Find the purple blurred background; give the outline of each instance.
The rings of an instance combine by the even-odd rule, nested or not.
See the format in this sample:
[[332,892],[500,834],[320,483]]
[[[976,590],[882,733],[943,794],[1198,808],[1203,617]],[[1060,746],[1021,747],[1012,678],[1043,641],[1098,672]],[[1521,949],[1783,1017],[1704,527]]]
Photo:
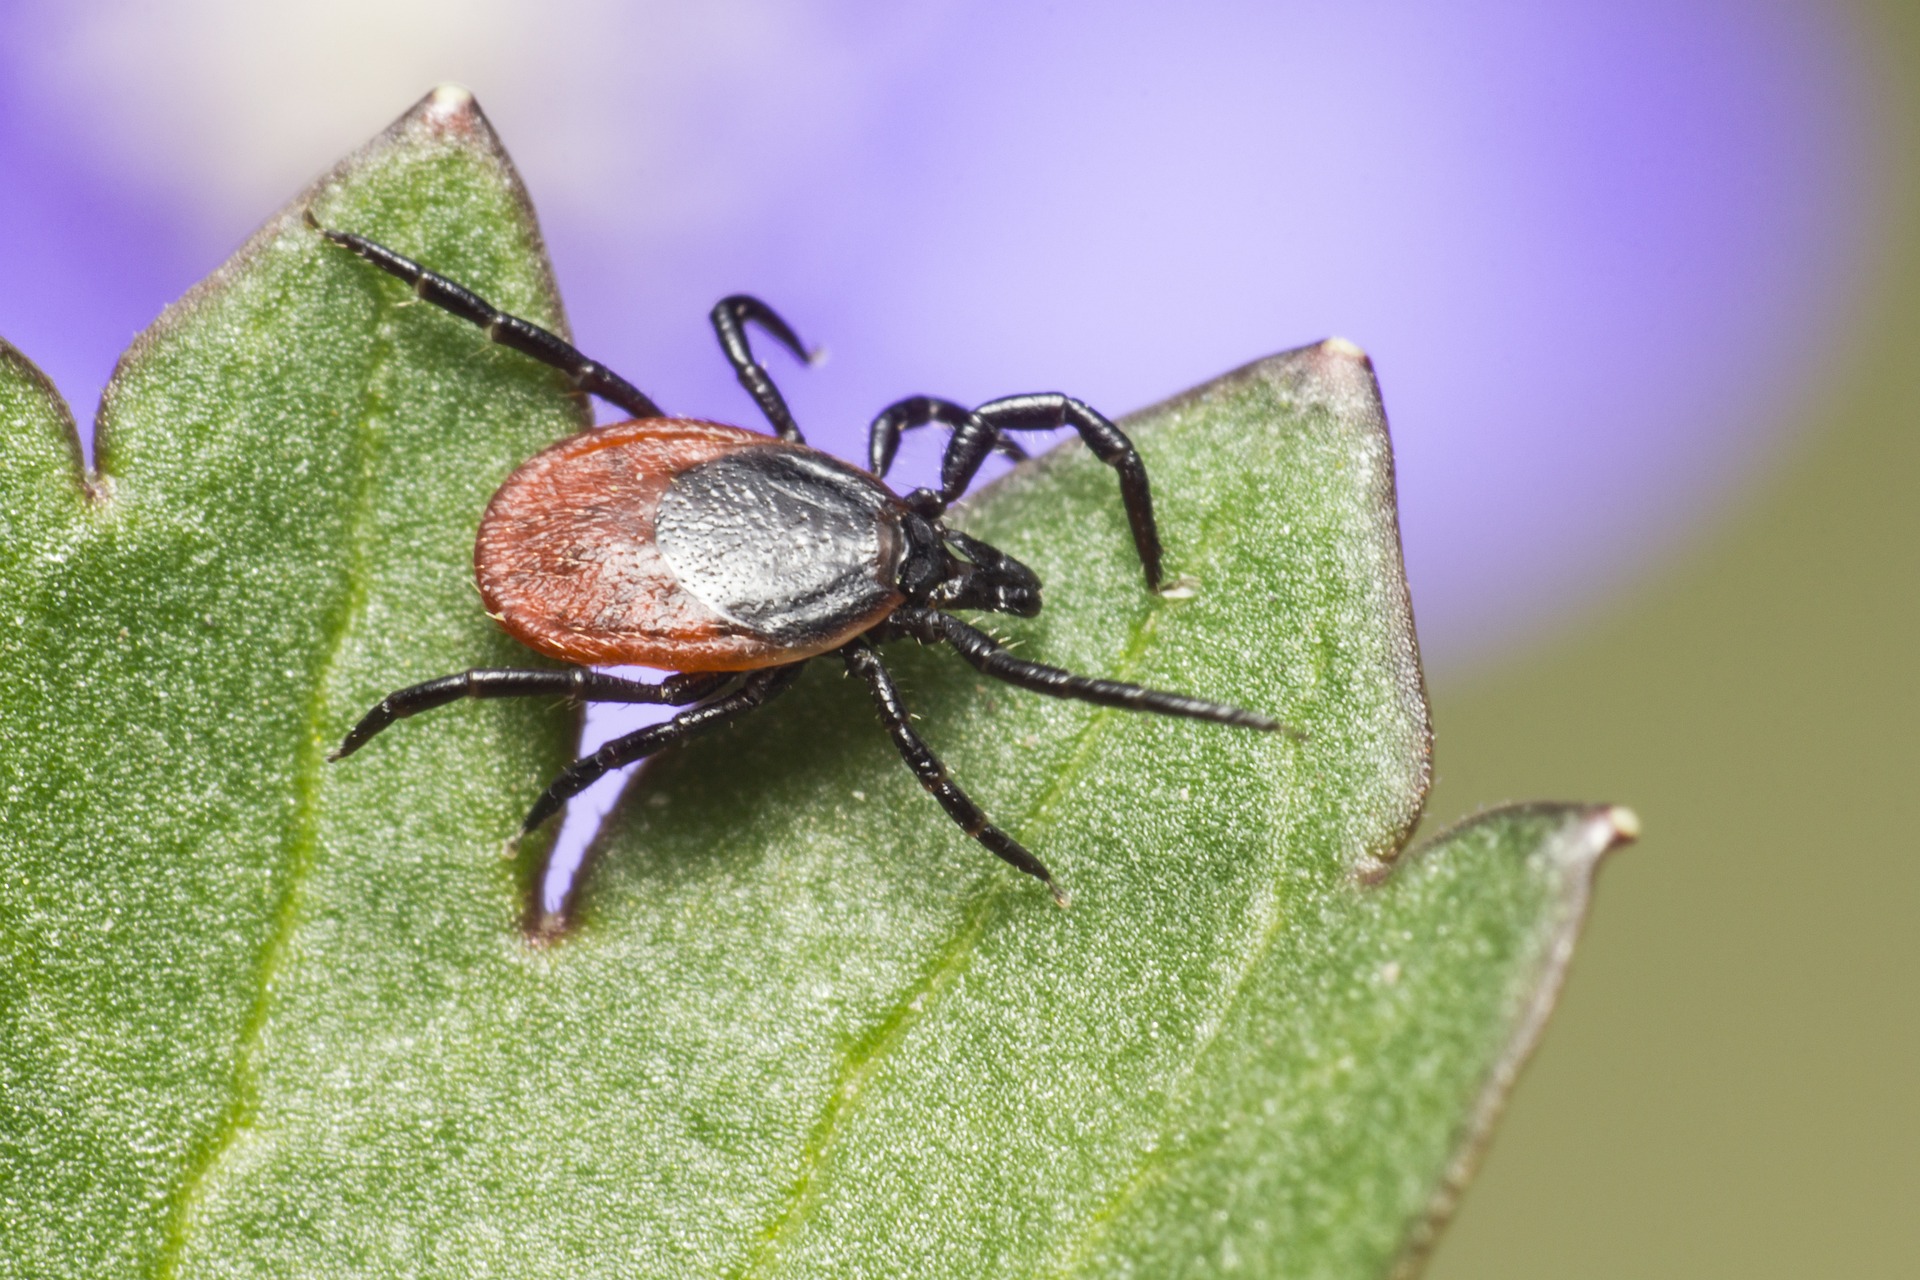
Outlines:
[[1338,333],[1374,355],[1394,425],[1407,556],[1423,647],[1441,676],[1510,653],[1655,568],[1782,451],[1782,434],[1836,353],[1878,219],[1866,53],[1840,15],[1808,0],[1475,0],[1453,5],[856,5],[411,3],[271,6],[192,0],[180,4],[0,7],[0,243],[6,247],[0,331],[52,374],[85,418],[125,342],[293,192],[442,79],[472,87],[516,158],[540,207],[577,339],[675,411],[752,421],[703,321],[714,298],[742,288],[766,296],[834,359],[810,372],[771,362],[813,443],[855,458],[875,409],[914,390],[974,401],[1014,391],[1064,388],[1118,415],[1269,352]]

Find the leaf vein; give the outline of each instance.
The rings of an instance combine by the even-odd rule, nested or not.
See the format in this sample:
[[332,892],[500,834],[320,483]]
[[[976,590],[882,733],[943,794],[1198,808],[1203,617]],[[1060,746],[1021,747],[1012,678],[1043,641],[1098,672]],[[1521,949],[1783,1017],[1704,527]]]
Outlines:
[[[796,1235],[823,1194],[816,1188],[831,1162],[833,1148],[847,1128],[867,1085],[884,1061],[964,971],[996,908],[1003,906],[1011,889],[1003,875],[990,882],[925,977],[882,1019],[878,1031],[843,1061],[822,1113],[802,1150],[799,1169],[780,1215],[763,1231],[760,1242],[734,1280],[748,1280],[768,1274],[781,1244]],[[1069,758],[1040,797],[1029,806],[1018,832],[1031,841],[1036,830],[1044,830],[1059,803],[1084,775],[1100,731],[1117,712],[1112,708],[1091,707]],[[1127,639],[1111,669],[1117,678],[1134,677],[1151,645],[1158,615],[1150,602],[1128,623]]]
[[273,979],[292,942],[300,914],[300,899],[315,858],[329,696],[354,624],[366,609],[369,554],[369,514],[373,503],[374,465],[373,426],[387,406],[381,385],[397,351],[391,328],[391,305],[382,301],[359,412],[354,415],[354,444],[361,460],[348,526],[349,552],[343,567],[344,587],[326,626],[326,636],[305,709],[306,732],[294,778],[295,801],[280,860],[281,882],[272,913],[273,927],[257,962],[253,1002],[240,1032],[229,1084],[229,1099],[214,1128],[190,1159],[188,1170],[174,1195],[156,1271],[159,1280],[171,1280],[178,1275],[190,1238],[194,1213],[206,1197],[212,1178],[257,1114],[260,1087],[256,1059],[269,1017]]

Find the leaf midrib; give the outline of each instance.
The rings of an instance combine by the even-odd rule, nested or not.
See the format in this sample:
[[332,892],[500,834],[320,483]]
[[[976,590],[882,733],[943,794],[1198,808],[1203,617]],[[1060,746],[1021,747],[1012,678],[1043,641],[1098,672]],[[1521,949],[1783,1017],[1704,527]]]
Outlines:
[[[837,1071],[820,1119],[811,1131],[784,1207],[761,1234],[761,1242],[732,1280],[759,1280],[776,1261],[780,1245],[798,1233],[821,1198],[814,1188],[831,1163],[833,1151],[865,1095],[865,1084],[877,1073],[885,1058],[904,1041],[913,1026],[930,1015],[934,1001],[948,992],[967,967],[992,915],[1006,903],[1009,894],[1026,886],[999,875],[990,882],[944,949],[940,959],[884,1017],[864,1052],[850,1054]],[[1097,705],[1075,737],[1073,748],[1042,794],[1028,808],[1018,830],[1028,841],[1051,825],[1049,819],[1060,801],[1080,781],[1101,731],[1122,711]],[[1185,1082],[1219,1034],[1250,973],[1278,933],[1283,914],[1275,892],[1269,918],[1262,926],[1260,944],[1236,977],[1227,1000],[1192,1060],[1168,1082],[1171,1090]],[[1150,647],[1160,615],[1152,596],[1127,625],[1127,640],[1111,669],[1113,677],[1135,680]],[[1218,520],[1203,517],[1189,560],[1210,563],[1215,560]],[[1153,1165],[1149,1158],[1127,1175],[1110,1204],[1125,1201]],[[1094,1236],[1099,1219],[1073,1241],[1076,1247]]]
[[316,855],[329,700],[349,637],[367,607],[376,450],[373,446],[373,424],[388,406],[382,389],[395,363],[397,345],[393,332],[393,305],[376,290],[375,336],[358,412],[354,416],[353,448],[359,463],[348,523],[343,592],[325,627],[325,640],[302,718],[306,731],[297,746],[298,760],[292,780],[295,800],[279,860],[281,884],[271,915],[273,925],[255,969],[252,1004],[242,1025],[228,1086],[229,1098],[215,1126],[192,1158],[174,1196],[155,1271],[158,1280],[175,1280],[187,1247],[192,1218],[214,1174],[257,1112],[260,1088],[255,1059],[269,1017],[272,982],[292,942],[301,914],[301,898]]
[[[1249,948],[1213,1014],[1202,1026],[1192,1054],[1166,1081],[1165,1094],[1170,1100],[1181,1099],[1225,1031],[1251,977],[1269,954],[1287,918],[1278,881],[1263,884],[1265,895],[1256,945]],[[1167,1171],[1173,1158],[1165,1141],[1157,1141],[1140,1151],[1129,1172],[1115,1180],[1114,1190],[1076,1233],[1069,1238],[1050,1274],[1061,1280],[1075,1274],[1124,1208]],[[1203,522],[1195,543],[1202,550],[1195,560],[1212,564],[1219,518],[1216,509]],[[1155,1132],[1163,1139],[1172,1126],[1175,1109],[1170,1107]],[[1283,802],[1283,813],[1290,813],[1293,788],[1282,785],[1276,788]],[[1242,483],[1242,497],[1233,506],[1241,508],[1253,497],[1254,484]],[[1284,815],[1275,825],[1285,827]]]

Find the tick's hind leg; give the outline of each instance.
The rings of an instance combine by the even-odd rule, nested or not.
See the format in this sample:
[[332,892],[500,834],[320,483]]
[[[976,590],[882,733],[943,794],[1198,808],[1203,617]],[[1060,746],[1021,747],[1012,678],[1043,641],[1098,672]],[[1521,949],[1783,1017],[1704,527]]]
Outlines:
[[320,227],[310,211],[305,219],[323,238],[352,252],[410,286],[419,298],[481,328],[490,340],[525,354],[566,374],[578,388],[603,399],[637,418],[660,418],[666,415],[651,399],[613,371],[584,355],[561,337],[522,318],[501,311],[473,291],[377,243],[357,234]]
[[466,698],[495,698],[563,695],[581,701],[682,705],[708,697],[734,677],[729,673],[700,673],[676,675],[654,685],[580,668],[561,669],[475,669],[410,686],[388,695],[360,720],[328,758],[331,762],[346,758],[395,721]]
[[[805,662],[748,673],[740,687],[678,714],[671,719],[609,741],[589,755],[573,762],[558,775],[525,816],[520,834],[524,837],[559,812],[566,802],[606,774],[715,727],[761,705],[792,686]],[[723,673],[719,678],[722,683],[734,677]]]
[[897,749],[924,787],[962,830],[1008,864],[1044,882],[1058,906],[1067,906],[1067,898],[1046,866],[1022,845],[989,821],[985,813],[954,783],[941,762],[912,728],[907,710],[897,688],[878,653],[864,642],[856,642],[841,649],[848,669],[868,683],[882,722],[889,732]]

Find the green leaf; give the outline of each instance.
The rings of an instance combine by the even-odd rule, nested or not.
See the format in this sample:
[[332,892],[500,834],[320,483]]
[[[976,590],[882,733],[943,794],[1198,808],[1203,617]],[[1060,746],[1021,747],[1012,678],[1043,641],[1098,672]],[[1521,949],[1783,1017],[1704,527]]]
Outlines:
[[[328,772],[322,762],[348,706],[394,673],[511,660],[513,649],[477,611],[463,551],[491,488],[530,452],[585,421],[551,373],[474,345],[474,330],[398,301],[386,281],[322,245],[301,222],[302,208],[430,255],[519,311],[551,321],[559,314],[529,211],[508,163],[471,107],[446,94],[431,100],[268,223],[224,269],[167,312],[125,358],[102,405],[96,495],[79,480],[64,408],[18,357],[8,353],[0,547],[0,739],[0,924],[5,988],[0,1076],[4,1255],[21,1274],[134,1274],[168,1270],[198,1238],[193,1215],[240,1163],[265,1103],[263,1070],[316,938],[340,909],[373,913],[394,936],[435,937],[436,921],[397,913],[387,887],[420,876],[447,884],[433,912],[511,945],[513,877],[491,855],[531,782],[562,760],[569,717],[526,705],[444,735],[406,735],[376,768]],[[353,849],[369,857],[347,903],[317,897],[317,873]]]
[[520,931],[528,871],[498,857],[501,839],[564,757],[574,716],[553,704],[473,703],[399,726],[338,767],[323,753],[390,688],[470,666],[527,663],[485,618],[469,584],[471,532],[489,493],[521,458],[586,422],[559,380],[316,239],[300,212],[395,245],[544,324],[561,323],[531,216],[514,175],[470,99],[443,90],[297,200],[135,345],[105,399],[99,480],[82,482],[65,408],[10,348],[0,373],[0,1275],[962,1275],[1374,1274],[1415,1263],[1559,984],[1597,855],[1632,830],[1624,810],[1502,810],[1392,867],[1428,785],[1426,712],[1399,558],[1385,425],[1366,358],[1339,341],[1271,358],[1129,420],[1153,478],[1177,592],[1144,594],[1110,472],[1073,445],[1019,470],[965,517],[1047,579],[1047,613],[1001,628],[1035,658],[1272,710],[1309,732],[1305,741],[1051,701],[985,682],[948,653],[888,650],[928,739],[995,818],[1049,861],[1075,899],[1067,912],[955,831],[894,757],[863,692],[823,662],[779,705],[658,762],[600,844],[578,916],[556,937]]

